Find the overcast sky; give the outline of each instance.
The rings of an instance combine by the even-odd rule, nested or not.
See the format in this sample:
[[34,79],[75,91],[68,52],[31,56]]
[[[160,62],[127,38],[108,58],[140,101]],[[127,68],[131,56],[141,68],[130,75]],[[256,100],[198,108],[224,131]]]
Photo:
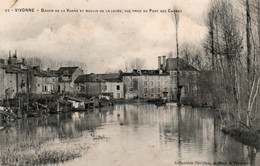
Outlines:
[[[175,27],[172,20],[171,14],[167,13],[68,13],[43,13],[39,12],[33,13],[19,13],[15,12],[7,13],[3,10],[9,8],[12,4],[14,0],[0,0],[0,6],[1,10],[0,15],[1,22],[0,27],[0,56],[8,55],[8,50],[17,50],[19,54],[25,57],[34,56],[56,60],[73,60],[83,62],[88,65],[88,72],[92,72],[97,73],[114,71],[120,69],[125,69],[125,62],[137,57],[146,60],[144,68],[157,69],[157,56],[164,55],[171,51],[175,52]],[[203,22],[204,16],[208,6],[209,0],[110,0],[36,0],[19,0],[13,8],[60,9],[87,9],[91,10],[112,9],[151,9],[166,10],[175,7],[181,10],[179,26],[179,38],[180,44],[187,42],[198,44],[202,41],[205,36],[206,29]]]

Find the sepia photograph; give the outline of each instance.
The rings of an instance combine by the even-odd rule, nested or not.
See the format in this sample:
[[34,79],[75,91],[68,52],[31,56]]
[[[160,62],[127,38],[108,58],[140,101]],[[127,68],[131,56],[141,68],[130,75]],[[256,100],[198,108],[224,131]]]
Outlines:
[[90,0],[0,0],[0,166],[144,166],[260,166],[260,0]]

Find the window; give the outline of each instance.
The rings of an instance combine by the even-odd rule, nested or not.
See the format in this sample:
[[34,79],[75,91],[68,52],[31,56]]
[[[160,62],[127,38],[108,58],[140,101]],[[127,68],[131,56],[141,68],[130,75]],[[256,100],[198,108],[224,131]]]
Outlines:
[[42,86],[42,92],[47,92],[47,86]]
[[152,88],[151,91],[151,93],[154,93],[154,88]]
[[104,88],[105,92],[107,89],[107,85],[105,85]]
[[154,97],[154,94],[151,94],[151,97]]
[[147,88],[144,88],[144,93],[147,93]]
[[160,92],[160,88],[158,88],[157,91]]
[[153,81],[151,81],[151,85],[153,85]]
[[144,81],[144,85],[147,85],[147,81]]
[[117,93],[117,99],[120,99],[120,93]]
[[164,93],[163,96],[166,97],[167,97],[167,93]]
[[159,85],[157,86],[160,86],[160,82],[156,83]]
[[117,90],[120,90],[120,85],[118,85],[116,86]]
[[157,97],[160,98],[160,94],[157,94]]

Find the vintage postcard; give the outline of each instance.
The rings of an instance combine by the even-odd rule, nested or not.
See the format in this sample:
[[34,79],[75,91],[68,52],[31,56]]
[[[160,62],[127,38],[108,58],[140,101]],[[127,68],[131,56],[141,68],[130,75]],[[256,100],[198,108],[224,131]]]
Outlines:
[[0,166],[18,165],[101,166],[133,166],[226,165],[260,165],[260,91],[260,0],[105,0],[0,0]]

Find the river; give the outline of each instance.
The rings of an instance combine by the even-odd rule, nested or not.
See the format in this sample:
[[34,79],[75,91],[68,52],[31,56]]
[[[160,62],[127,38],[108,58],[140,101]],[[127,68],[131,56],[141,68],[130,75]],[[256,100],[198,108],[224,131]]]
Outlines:
[[[73,166],[75,165],[80,166],[86,165],[97,166],[162,166],[185,165],[258,165],[260,162],[260,154],[258,153],[254,156],[249,156],[247,147],[221,132],[218,120],[214,119],[214,113],[210,110],[187,107],[165,106],[158,107],[151,104],[122,104],[107,108],[97,109],[90,113],[82,112],[55,115],[51,115],[41,118],[31,118],[11,123],[9,128],[0,132],[0,144],[2,160],[2,164],[13,163],[17,161],[23,163],[23,158],[42,158],[43,154],[47,158],[51,156],[50,161],[56,155],[60,156],[68,154],[72,155],[74,159],[58,163],[58,165]],[[43,159],[39,159],[40,162],[50,164]],[[10,161],[12,157],[17,159]]]

